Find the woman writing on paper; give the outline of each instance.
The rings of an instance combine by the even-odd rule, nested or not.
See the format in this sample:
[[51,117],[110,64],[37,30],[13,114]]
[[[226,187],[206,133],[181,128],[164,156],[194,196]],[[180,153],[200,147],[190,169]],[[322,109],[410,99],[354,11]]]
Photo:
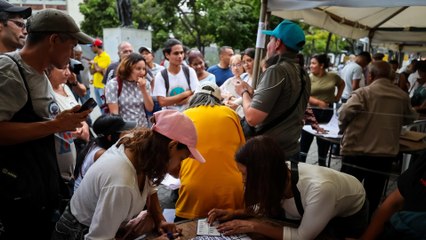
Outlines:
[[[152,129],[142,128],[137,128],[120,139],[116,144],[111,147],[89,168],[76,192],[56,225],[52,239],[65,239],[69,240],[76,239],[133,239],[142,234],[157,230],[164,235],[169,232],[174,233],[173,237],[177,237],[178,233],[175,224],[166,222],[162,214],[156,191],[156,185],[162,181],[166,173],[178,178],[182,160],[192,157],[201,162],[206,162],[202,156],[195,147],[197,143],[197,135],[196,130],[191,120],[183,114],[173,110],[165,110],[154,113]],[[143,211],[146,205],[148,211]]]
[[[251,137],[247,142],[236,154],[237,165],[243,175],[245,186],[244,198],[245,202],[245,209],[234,211],[222,209],[212,209],[209,213],[208,221],[212,224],[215,220],[226,221],[217,227],[218,231],[226,235],[230,235],[242,233],[258,233],[274,239],[315,239],[325,228],[328,234],[339,239],[348,237],[355,238],[360,236],[367,226],[368,206],[362,184],[354,177],[331,169],[303,163],[296,164],[298,171],[290,170],[290,164],[285,162],[286,156],[274,139],[264,136]],[[299,220],[300,224],[297,228],[285,226],[281,227],[254,220],[230,220],[234,218],[240,218],[245,216],[266,217],[271,218]]]

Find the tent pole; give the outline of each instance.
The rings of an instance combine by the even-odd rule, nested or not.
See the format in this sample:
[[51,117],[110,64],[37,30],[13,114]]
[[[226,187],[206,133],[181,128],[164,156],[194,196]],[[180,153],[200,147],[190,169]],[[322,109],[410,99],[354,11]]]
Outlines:
[[[260,62],[263,55],[263,50],[265,46],[265,35],[264,35],[260,32],[265,29],[266,23],[266,21],[265,23],[267,12],[266,14],[267,8],[267,0],[261,0],[261,6],[259,20],[257,36],[255,54],[254,64],[253,68],[252,83],[253,88],[256,89],[258,83],[260,72]],[[268,14],[270,15],[270,11]]]
[[329,51],[330,47],[331,38],[333,34],[330,32],[329,33],[327,39],[325,53],[326,55]]

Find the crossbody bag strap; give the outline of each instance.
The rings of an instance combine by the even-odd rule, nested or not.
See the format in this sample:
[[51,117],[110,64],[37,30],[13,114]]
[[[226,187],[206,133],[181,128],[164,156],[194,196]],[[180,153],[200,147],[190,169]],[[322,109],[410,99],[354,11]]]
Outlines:
[[260,135],[273,127],[277,125],[281,122],[285,120],[295,109],[299,103],[304,90],[305,90],[306,82],[304,78],[304,73],[303,68],[300,68],[300,72],[301,86],[300,92],[297,99],[296,100],[291,107],[284,112],[278,117],[271,122],[265,125],[261,128],[258,130],[256,130],[256,135]]
[[6,56],[10,58],[16,65],[18,68],[18,70],[23,81],[26,89],[27,91],[27,95],[28,99],[27,103],[32,110],[33,108],[31,98],[30,92],[29,89],[30,89],[28,85],[27,81],[25,77],[24,71],[22,67],[16,59],[10,55],[6,54],[0,54],[0,56]]
[[304,212],[303,206],[301,200],[301,196],[299,191],[296,185],[297,185],[299,179],[298,164],[297,162],[293,161],[291,161],[291,179],[292,189],[293,195],[297,209],[300,215],[303,216]]

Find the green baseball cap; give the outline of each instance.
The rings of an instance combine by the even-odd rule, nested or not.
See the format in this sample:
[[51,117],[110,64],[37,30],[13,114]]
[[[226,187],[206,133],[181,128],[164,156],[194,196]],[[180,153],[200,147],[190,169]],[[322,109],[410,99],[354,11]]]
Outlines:
[[296,51],[300,51],[303,47],[305,43],[305,36],[304,32],[298,25],[293,22],[289,20],[284,20],[273,30],[263,30],[262,33],[266,35],[270,35],[275,37],[275,38],[279,39],[283,42],[285,46],[291,49]]
[[27,24],[27,33],[38,32],[66,33],[75,38],[81,44],[88,44],[92,43],[93,39],[81,31],[71,16],[59,10],[55,9],[44,9],[34,14],[28,19]]

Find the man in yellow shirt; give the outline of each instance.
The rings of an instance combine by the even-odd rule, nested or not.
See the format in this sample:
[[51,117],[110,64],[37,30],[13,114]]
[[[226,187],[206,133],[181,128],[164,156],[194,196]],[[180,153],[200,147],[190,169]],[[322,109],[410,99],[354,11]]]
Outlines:
[[104,84],[102,83],[103,77],[107,68],[111,63],[111,59],[109,55],[103,50],[103,44],[102,40],[98,39],[95,39],[92,44],[91,47],[92,50],[96,55],[92,61],[90,61],[91,66],[90,70],[93,75],[93,82],[95,97],[99,107],[101,107],[104,103],[104,102],[101,97],[102,96],[104,95]]

